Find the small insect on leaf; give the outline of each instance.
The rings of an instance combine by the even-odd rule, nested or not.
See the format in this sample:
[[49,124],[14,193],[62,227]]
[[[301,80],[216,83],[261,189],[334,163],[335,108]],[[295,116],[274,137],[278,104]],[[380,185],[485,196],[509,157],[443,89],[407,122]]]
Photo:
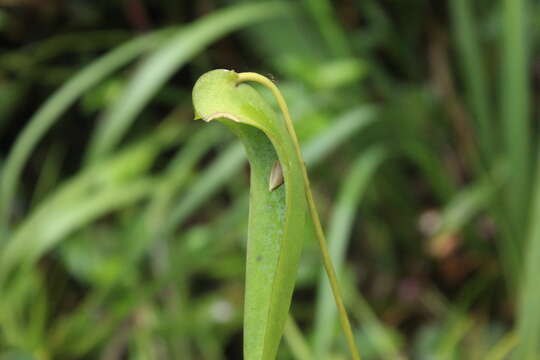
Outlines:
[[281,166],[279,160],[278,161],[277,159],[272,168],[269,179],[269,192],[273,191],[282,185],[284,182],[283,174]]

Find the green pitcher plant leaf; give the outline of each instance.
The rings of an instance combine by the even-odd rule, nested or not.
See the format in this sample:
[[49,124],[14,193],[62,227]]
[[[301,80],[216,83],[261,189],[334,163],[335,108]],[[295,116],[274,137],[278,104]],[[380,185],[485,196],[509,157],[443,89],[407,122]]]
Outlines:
[[[250,186],[250,207],[249,211],[244,314],[244,358],[248,360],[275,359],[288,315],[304,238],[311,234],[309,227],[312,220],[322,252],[324,264],[330,279],[348,342],[354,359],[360,359],[355,346],[352,333],[339,292],[321,228],[309,187],[309,183],[297,138],[284,100],[276,86],[269,79],[254,73],[238,73],[227,70],[213,70],[200,77],[194,86],[193,99],[196,117],[208,121],[217,120],[231,130],[243,144],[251,167]],[[270,105],[265,102],[258,92],[244,81],[257,81],[269,88],[277,99],[285,121],[279,118]]]

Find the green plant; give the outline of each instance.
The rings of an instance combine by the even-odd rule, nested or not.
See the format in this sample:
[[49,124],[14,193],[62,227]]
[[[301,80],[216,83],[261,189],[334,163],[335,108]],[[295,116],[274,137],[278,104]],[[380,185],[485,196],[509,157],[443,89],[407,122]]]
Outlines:
[[[480,359],[537,359],[540,328],[538,279],[540,246],[538,137],[533,119],[537,111],[535,56],[540,28],[540,3],[528,0],[474,1],[281,1],[207,0],[202,2],[165,0],[157,2],[135,0],[120,2],[52,2],[34,7],[33,1],[8,1],[0,14],[0,358],[58,359],[196,359],[221,360],[241,357],[243,289],[249,181],[243,145],[219,128],[192,121],[191,89],[196,78],[213,68],[257,69],[259,73],[273,73],[288,101],[323,223],[328,231],[328,245],[349,315],[356,324],[353,334],[365,360],[404,358]],[[288,319],[277,356],[280,360],[335,359],[347,351],[326,275],[318,264],[320,252],[308,212],[308,222]],[[262,180],[270,197],[286,192],[276,161]],[[260,91],[269,105],[276,99]]]
[[[215,70],[202,76],[194,86],[193,99],[196,115],[206,121],[218,119],[228,126],[243,142],[251,165],[251,187],[246,274],[246,287],[244,321],[244,353],[246,359],[275,359],[288,313],[303,242],[308,226],[314,226],[325,266],[339,311],[342,324],[353,359],[360,359],[354,340],[324,236],[315,206],[300,148],[285,101],[276,86],[267,78],[255,73],[238,73],[226,70]],[[255,90],[243,84],[247,81],[255,81],[269,88],[277,100],[285,120],[281,122]],[[285,183],[283,188],[278,190],[281,183]],[[309,214],[312,224],[307,223]]]

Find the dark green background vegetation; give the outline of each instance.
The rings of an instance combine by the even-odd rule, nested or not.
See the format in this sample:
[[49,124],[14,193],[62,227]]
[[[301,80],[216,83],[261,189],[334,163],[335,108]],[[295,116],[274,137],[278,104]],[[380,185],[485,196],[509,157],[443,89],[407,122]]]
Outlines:
[[[540,339],[540,180],[538,176],[538,111],[540,2],[531,0],[421,0],[185,1],[163,0],[0,0],[0,359],[237,359],[241,357],[243,287],[248,206],[249,170],[240,144],[219,125],[192,121],[191,89],[198,76],[214,68],[259,72],[274,78],[287,99],[302,146],[318,207],[338,269],[359,347],[364,359],[538,359]],[[305,245],[291,311],[302,333],[287,332],[277,358],[307,360],[312,352],[322,359],[345,359],[347,353],[331,299],[322,294],[324,279],[316,242],[308,240]]]

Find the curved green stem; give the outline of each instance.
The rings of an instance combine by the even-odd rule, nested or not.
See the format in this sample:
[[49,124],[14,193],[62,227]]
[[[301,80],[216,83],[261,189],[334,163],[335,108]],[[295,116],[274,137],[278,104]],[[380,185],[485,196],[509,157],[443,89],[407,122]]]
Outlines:
[[[306,191],[306,195],[310,213],[314,226],[322,257],[324,267],[329,279],[331,287],[339,314],[340,322],[346,338],[353,360],[361,360],[360,355],[356,346],[350,323],[342,298],[334,267],[332,263],[326,243],[326,239],[322,228],[311,190],[306,168],[302,162],[302,172]],[[301,150],[285,100],[278,88],[271,80],[257,73],[249,72],[238,74],[238,83],[249,81],[257,82],[268,88],[276,99],[284,117],[286,128],[293,140],[298,158],[302,159]]]

